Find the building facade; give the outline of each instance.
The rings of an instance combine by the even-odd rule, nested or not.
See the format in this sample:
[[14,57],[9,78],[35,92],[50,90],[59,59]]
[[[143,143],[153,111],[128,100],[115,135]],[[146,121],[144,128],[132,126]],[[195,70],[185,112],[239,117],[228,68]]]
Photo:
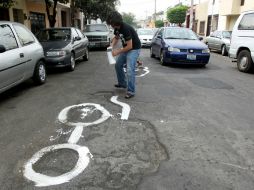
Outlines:
[[[0,20],[5,20],[17,22],[21,23],[25,25],[34,33],[35,33],[40,29],[46,28],[50,27],[46,11],[46,7],[45,2],[44,0],[17,0],[15,4],[12,7],[8,9],[4,8],[0,8]],[[58,3],[56,9],[57,12],[56,19],[55,27],[62,27],[71,26],[71,23],[74,23],[74,26],[79,28],[82,29],[83,24],[82,13],[76,10],[70,8],[70,3],[66,4],[64,4]],[[72,13],[73,11],[73,15],[72,17]],[[73,21],[70,19],[74,19]]]
[[252,0],[200,0],[200,2],[196,7],[195,23],[197,23],[197,32],[199,35],[206,36],[210,35],[210,33],[216,30],[232,30],[235,23],[237,19],[242,12],[250,10],[254,10],[254,1]]

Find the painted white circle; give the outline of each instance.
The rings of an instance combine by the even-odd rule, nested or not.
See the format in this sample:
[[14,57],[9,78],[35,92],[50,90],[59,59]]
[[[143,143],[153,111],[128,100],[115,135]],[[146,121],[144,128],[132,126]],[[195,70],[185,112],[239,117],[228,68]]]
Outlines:
[[[84,147],[74,144],[59,144],[57,145],[49,146],[42,149],[33,155],[33,157],[25,164],[24,169],[24,176],[28,179],[35,182],[36,186],[45,186],[56,185],[68,182],[73,178],[83,172],[88,165],[89,163],[89,158],[90,152],[88,148],[83,146]],[[33,169],[33,164],[34,164],[45,154],[54,150],[58,150],[59,149],[70,149],[74,150],[78,153],[79,157],[77,162],[74,168],[70,171],[59,176],[54,176],[54,177],[35,172]]]
[[[111,116],[109,112],[102,106],[98,104],[90,103],[86,103],[82,104],[74,105],[64,108],[59,114],[58,117],[59,121],[70,126],[82,126],[84,127],[92,125],[96,125],[103,122],[109,118]],[[93,106],[102,113],[102,117],[97,120],[93,122],[86,123],[82,122],[72,122],[68,121],[67,115],[71,108],[72,109],[77,107],[81,107],[82,106]]]

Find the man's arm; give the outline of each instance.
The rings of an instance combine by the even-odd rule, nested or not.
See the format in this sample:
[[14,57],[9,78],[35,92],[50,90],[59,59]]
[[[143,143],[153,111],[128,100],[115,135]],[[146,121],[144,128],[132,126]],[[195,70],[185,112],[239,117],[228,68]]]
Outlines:
[[115,56],[120,55],[118,54],[126,52],[132,49],[132,39],[131,39],[127,41],[126,42],[126,46],[122,48],[114,50],[113,49],[112,55]]
[[119,37],[115,36],[114,37],[112,40],[112,43],[109,45],[112,47],[114,47],[117,43],[119,39]]

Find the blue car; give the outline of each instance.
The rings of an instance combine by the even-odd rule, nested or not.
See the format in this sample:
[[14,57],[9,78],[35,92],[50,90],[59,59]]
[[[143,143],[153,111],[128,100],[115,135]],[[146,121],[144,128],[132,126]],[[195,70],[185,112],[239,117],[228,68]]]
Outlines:
[[199,39],[198,36],[191,30],[186,28],[176,27],[164,27],[160,28],[154,36],[152,40],[150,51],[150,57],[160,57],[160,64],[164,65],[172,63],[179,64],[194,64],[202,66],[206,65],[209,61],[210,56],[210,52],[206,44],[200,41],[203,38]]

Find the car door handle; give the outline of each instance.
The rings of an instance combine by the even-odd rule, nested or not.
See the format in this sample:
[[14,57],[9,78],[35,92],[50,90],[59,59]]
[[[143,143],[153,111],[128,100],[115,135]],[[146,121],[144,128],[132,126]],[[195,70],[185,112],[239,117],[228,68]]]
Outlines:
[[23,58],[24,57],[24,53],[20,53],[20,58]]

